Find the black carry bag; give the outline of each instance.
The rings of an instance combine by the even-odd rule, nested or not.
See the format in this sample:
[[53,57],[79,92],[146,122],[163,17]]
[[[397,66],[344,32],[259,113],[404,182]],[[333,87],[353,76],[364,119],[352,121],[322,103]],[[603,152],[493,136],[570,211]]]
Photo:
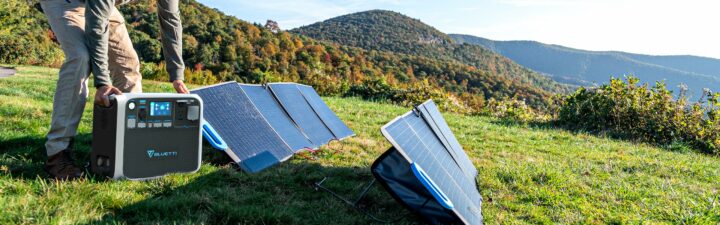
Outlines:
[[442,206],[416,177],[412,171],[410,163],[393,147],[380,156],[373,164],[371,168],[372,173],[377,180],[391,195],[395,199],[411,211],[418,214],[432,224],[464,224],[452,211],[447,209]]

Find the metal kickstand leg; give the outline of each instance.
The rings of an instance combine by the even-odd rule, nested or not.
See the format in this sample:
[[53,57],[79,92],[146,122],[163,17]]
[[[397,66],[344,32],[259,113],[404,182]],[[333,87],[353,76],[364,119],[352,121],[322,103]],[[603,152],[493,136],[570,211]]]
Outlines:
[[342,201],[351,206],[356,210],[363,213],[371,219],[377,222],[384,223],[391,223],[396,222],[406,217],[407,214],[401,216],[397,218],[390,220],[384,220],[380,219],[361,208],[359,206],[360,201],[366,196],[372,186],[375,184],[376,180],[372,179],[362,190],[359,194],[354,201],[352,201],[338,194],[326,187],[321,185],[329,178],[325,176],[323,179],[315,183],[315,190],[322,190],[329,193],[336,198]]

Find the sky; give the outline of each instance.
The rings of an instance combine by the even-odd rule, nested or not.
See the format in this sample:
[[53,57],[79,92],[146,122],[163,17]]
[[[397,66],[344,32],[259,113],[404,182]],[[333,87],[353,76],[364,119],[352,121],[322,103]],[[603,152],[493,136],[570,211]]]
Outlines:
[[310,0],[303,1],[288,0],[197,0],[204,4],[246,21],[264,24],[268,18],[277,21],[282,29],[290,29],[351,13],[374,9],[392,10],[420,20],[445,33],[468,34],[495,40],[531,40],[581,49],[602,51],[613,50],[655,55],[693,55],[720,58],[720,1],[706,0],[685,0],[681,1],[655,0],[492,0],[470,1],[442,0],[438,1],[422,0]]

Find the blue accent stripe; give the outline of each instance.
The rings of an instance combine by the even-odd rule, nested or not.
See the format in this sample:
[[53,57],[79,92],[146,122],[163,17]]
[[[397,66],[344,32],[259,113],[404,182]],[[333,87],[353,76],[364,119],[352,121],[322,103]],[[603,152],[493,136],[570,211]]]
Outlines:
[[450,199],[439,189],[433,180],[429,178],[420,165],[416,163],[412,163],[411,168],[414,174],[433,196],[444,208],[453,210],[454,206]]

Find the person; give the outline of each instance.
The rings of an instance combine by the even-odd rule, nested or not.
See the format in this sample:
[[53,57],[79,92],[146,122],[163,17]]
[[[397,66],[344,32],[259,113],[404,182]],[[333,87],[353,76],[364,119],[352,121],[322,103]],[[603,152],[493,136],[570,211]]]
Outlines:
[[[109,94],[140,93],[142,89],[139,58],[132,45],[123,17],[116,7],[132,0],[40,0],[40,6],[46,16],[65,55],[65,60],[61,67],[54,96],[52,118],[45,145],[48,157],[44,167],[50,178],[63,180],[83,177],[83,170],[75,164],[72,155],[74,138],[88,98],[88,82],[90,71],[94,76],[94,85],[97,89],[94,103],[106,106],[110,105]],[[179,0],[159,0],[157,1],[163,51],[170,79],[177,93],[189,93],[183,81],[184,64],[182,60],[182,30],[179,9]]]

